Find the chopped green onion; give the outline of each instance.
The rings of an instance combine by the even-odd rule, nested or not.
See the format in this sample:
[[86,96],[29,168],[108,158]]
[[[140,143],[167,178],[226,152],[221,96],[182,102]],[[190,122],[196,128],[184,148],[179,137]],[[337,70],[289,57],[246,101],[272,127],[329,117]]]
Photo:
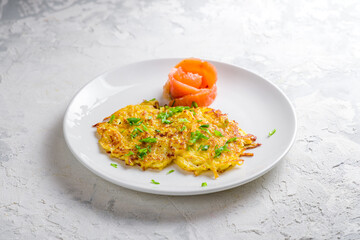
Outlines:
[[170,174],[174,172],[174,170],[171,170],[166,174]]
[[199,150],[206,151],[207,151],[210,146],[211,145],[200,145],[199,149],[198,147],[198,152]]
[[184,122],[188,123],[191,122],[187,119],[185,118],[181,118],[177,120],[179,120],[179,122]]
[[272,136],[276,131],[276,129],[275,129],[270,132],[269,133],[268,137]]
[[115,117],[114,113],[112,116],[111,114],[110,120],[107,122],[111,124],[115,118]]
[[209,124],[204,124],[206,125],[201,125],[199,128],[207,133],[211,136],[212,136],[212,135],[208,129],[207,129],[209,126]]
[[124,155],[126,156],[134,155],[134,152],[131,151],[128,153]]
[[138,149],[138,156],[141,158],[139,159],[143,159],[147,154],[148,150],[148,148],[141,148],[143,149]]
[[148,131],[148,128],[143,124],[140,125],[143,127],[144,131]]
[[178,106],[169,108],[168,106],[165,106],[166,111],[158,114],[157,119],[161,119],[162,123],[168,124],[172,122],[167,118],[171,117],[177,113],[179,113],[185,110],[190,108],[186,106]]
[[202,122],[204,120],[197,120],[197,122]]
[[183,132],[186,128],[186,126],[183,126],[180,131],[181,132]]
[[134,130],[133,131],[130,135],[132,139],[136,137],[138,134],[138,132]]
[[203,151],[207,151],[209,149],[209,145],[205,145],[200,149]]
[[150,116],[149,115],[148,120],[151,120],[152,118],[152,116]]
[[201,187],[206,187],[207,185],[206,181],[205,183],[204,181],[201,185]]
[[142,119],[138,118],[127,118],[127,120],[131,126],[137,123]]
[[151,182],[153,184],[160,184],[160,183],[155,181],[155,180],[152,179]]
[[229,150],[227,147],[227,143],[221,147],[217,148],[219,146],[217,145],[216,144],[215,151],[215,156],[214,156],[215,158],[219,157],[222,153],[223,152],[228,152]]
[[196,113],[193,109],[189,110],[192,112],[195,117]]
[[157,142],[157,140],[158,139],[149,137],[147,138],[141,139],[139,140],[140,142],[153,143]]
[[198,105],[194,100],[191,105],[191,107],[197,108],[198,106]]
[[144,149],[139,149],[139,153],[147,153],[148,149],[146,148],[142,148]]
[[156,129],[155,131],[159,133],[162,131]]
[[115,168],[117,168],[117,164],[113,163],[109,164]]
[[145,132],[143,130],[137,127],[134,127],[136,128],[132,131],[131,136],[131,138],[135,138],[138,134],[138,132]]
[[139,148],[141,147],[137,145],[135,146],[138,150],[138,156],[141,160],[142,159],[148,154],[149,151],[150,153],[150,149],[149,147],[147,148]]
[[218,137],[223,137],[222,133],[220,131],[216,130],[214,130],[214,134]]
[[148,100],[144,100],[145,103],[152,102],[150,101],[155,101],[157,99],[155,98]]
[[229,138],[231,139],[227,140],[226,145],[228,143],[235,142],[237,139],[237,137],[233,137],[235,138]]
[[191,138],[189,142],[191,144],[193,144],[199,140],[204,139],[208,139],[210,138],[206,136],[199,131],[198,130],[194,132],[191,132]]
[[143,130],[137,127],[136,126],[134,130],[141,132],[145,132]]

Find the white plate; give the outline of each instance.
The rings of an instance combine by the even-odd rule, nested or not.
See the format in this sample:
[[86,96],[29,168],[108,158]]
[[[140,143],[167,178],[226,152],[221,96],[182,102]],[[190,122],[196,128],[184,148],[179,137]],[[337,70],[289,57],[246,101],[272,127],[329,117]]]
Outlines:
[[[105,154],[100,151],[93,124],[101,122],[103,118],[110,115],[117,110],[128,105],[141,103],[143,99],[162,98],[162,87],[171,68],[182,59],[159,59],[140,62],[120,67],[101,75],[90,82],[78,92],[71,102],[65,114],[63,128],[66,141],[71,151],[81,163],[97,175],[115,184],[131,189],[144,192],[167,195],[195,195],[220,191],[242,185],[259,177],[275,166],[288,151],[294,141],[296,129],[296,119],[294,109],[286,96],[274,85],[268,81],[248,71],[238,67],[223,63],[212,61],[218,71],[218,95],[211,107],[228,114],[230,119],[236,120],[245,132],[253,134],[258,137],[257,141],[263,145],[248,152],[254,152],[254,157],[246,157],[243,165],[224,172],[216,181],[210,173],[195,177],[192,173],[185,172],[174,164],[161,171],[149,170],[143,171],[136,167],[130,167],[119,164],[117,169],[109,165],[114,162]],[[275,128],[277,133],[268,138],[268,133]],[[151,179],[160,182],[160,185],[150,184]],[[208,187],[201,187],[202,182],[207,182]],[[165,174],[172,169],[176,171],[170,174]]]

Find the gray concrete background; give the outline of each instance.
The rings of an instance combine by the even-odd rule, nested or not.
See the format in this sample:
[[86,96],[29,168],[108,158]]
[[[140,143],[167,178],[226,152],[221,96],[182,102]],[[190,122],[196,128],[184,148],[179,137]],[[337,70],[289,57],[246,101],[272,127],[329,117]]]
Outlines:
[[[359,172],[360,160],[360,2],[355,0],[341,1],[210,1],[142,1],[8,0],[0,3],[0,239],[360,239],[360,176]],[[190,56],[213,59],[237,65],[253,71],[276,84],[289,96],[297,111],[299,124],[296,142],[282,162],[272,171],[255,181],[228,191],[203,196],[183,197],[158,196],[131,191],[109,183],[96,176],[79,164],[66,147],[62,133],[62,118],[69,101],[82,86],[100,73],[122,64],[156,58]]]

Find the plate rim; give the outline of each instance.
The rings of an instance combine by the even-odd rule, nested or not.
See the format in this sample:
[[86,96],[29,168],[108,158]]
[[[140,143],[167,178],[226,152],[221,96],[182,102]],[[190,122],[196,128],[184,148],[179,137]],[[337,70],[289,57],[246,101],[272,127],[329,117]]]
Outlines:
[[145,60],[137,61],[132,62],[113,67],[108,70],[103,72],[90,80],[85,84],[74,94],[66,108],[65,114],[64,114],[62,127],[63,129],[63,135],[67,146],[73,155],[80,163],[97,176],[102,178],[113,184],[136,191],[159,195],[176,196],[187,196],[208,194],[228,190],[248,183],[262,176],[274,168],[284,157],[289,151],[293,145],[296,138],[298,125],[297,120],[297,115],[294,107],[291,101],[281,89],[272,82],[245,68],[232,64],[210,59],[201,59],[209,62],[222,64],[230,67],[239,69],[255,76],[266,82],[276,89],[286,101],[290,107],[294,120],[294,131],[293,129],[291,140],[286,148],[281,155],[266,168],[252,175],[244,181],[232,183],[225,186],[219,186],[212,188],[202,188],[201,190],[193,191],[178,191],[172,192],[155,188],[144,188],[132,185],[125,182],[118,181],[109,177],[108,176],[86,164],[76,152],[69,142],[69,137],[66,131],[66,122],[70,109],[70,108],[77,97],[89,84],[101,77],[105,77],[118,69],[125,68],[132,65],[152,62],[157,61],[180,61],[185,58],[154,58]]

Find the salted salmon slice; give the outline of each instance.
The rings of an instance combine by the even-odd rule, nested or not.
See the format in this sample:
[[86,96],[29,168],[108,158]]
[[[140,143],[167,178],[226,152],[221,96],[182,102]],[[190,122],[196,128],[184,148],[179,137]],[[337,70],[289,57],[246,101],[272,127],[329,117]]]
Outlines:
[[196,102],[198,106],[203,107],[205,107],[211,105],[215,99],[217,95],[217,85],[212,85],[214,86],[210,89],[201,89],[198,93],[186,95],[180,98],[176,98],[170,101],[169,105],[172,106],[191,106],[193,102]]
[[198,106],[204,107],[210,105],[215,99],[217,95],[217,89],[216,85],[217,77],[217,73],[215,68],[212,64],[197,58],[191,58],[183,60],[174,67],[170,72],[168,76],[168,80],[164,86],[164,97],[170,100],[169,106],[191,106],[193,102],[196,102]]
[[172,78],[173,78],[180,82],[195,88],[200,88],[200,87],[202,83],[202,76],[199,75],[199,74],[188,72],[184,72],[181,66],[178,68],[173,68],[169,75],[169,79]]
[[181,67],[183,71],[188,72],[202,76],[202,84],[201,82],[200,88],[212,88],[212,86],[216,83],[217,79],[217,73],[215,67],[210,63],[197,58],[189,58],[183,60],[174,67],[177,68]]
[[177,79],[169,79],[170,87],[170,91],[171,95],[173,98],[177,98],[182,97],[186,95],[198,93],[202,90],[185,84],[176,80]]

